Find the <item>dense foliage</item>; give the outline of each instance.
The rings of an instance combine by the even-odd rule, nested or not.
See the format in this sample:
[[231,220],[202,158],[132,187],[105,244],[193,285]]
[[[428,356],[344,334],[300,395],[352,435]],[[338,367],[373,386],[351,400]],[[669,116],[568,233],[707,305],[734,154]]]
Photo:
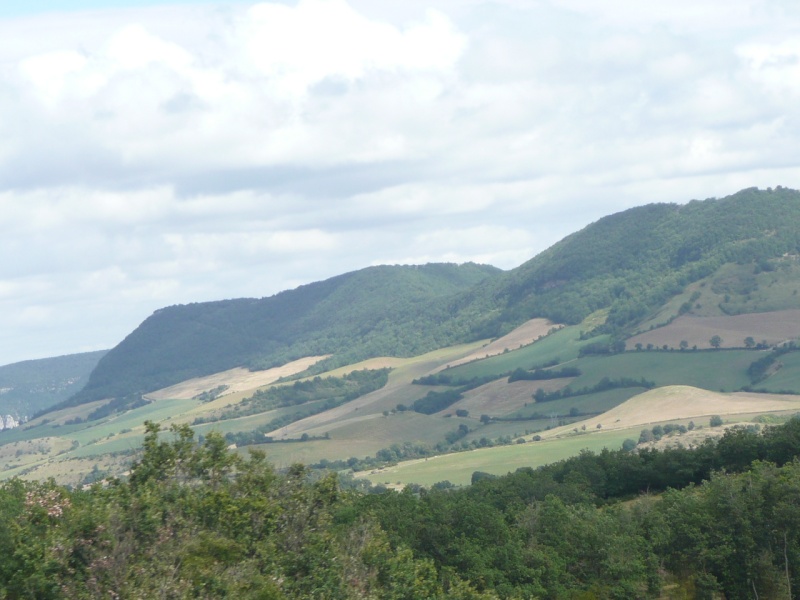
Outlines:
[[[129,480],[85,491],[71,491],[46,483],[8,482],[0,490],[0,597],[43,600],[58,598],[221,598],[251,599],[438,598],[445,592],[430,561],[416,558],[405,548],[394,548],[368,514],[343,527],[335,522],[335,515],[351,502],[340,493],[334,474],[311,482],[307,469],[298,465],[280,475],[256,452],[247,461],[227,452],[222,437],[210,434],[201,446],[194,445],[189,428],[174,428],[175,441],[159,441],[157,425],[149,424],[144,456],[133,468]],[[447,584],[452,598],[482,598],[467,585],[455,579]]]
[[[710,441],[699,448],[660,451],[583,453],[574,458],[534,470],[524,469],[502,478],[473,477],[474,486],[459,491],[393,494],[360,498],[360,506],[376,515],[394,545],[411,547],[417,556],[432,559],[440,573],[458,573],[480,588],[492,589],[504,597],[581,598],[711,598],[716,591],[728,598],[800,598],[800,504],[796,502],[800,488],[800,420],[794,419],[784,426],[768,429],[764,436],[745,429],[729,431],[718,444]],[[658,595],[664,581],[662,567],[668,567],[668,580],[676,582],[676,595]],[[618,502],[645,493],[630,506]],[[649,494],[666,490],[661,501],[654,500]],[[742,475],[722,475],[720,469]]]
[[463,394],[458,390],[447,390],[440,392],[432,391],[427,393],[425,397],[417,400],[413,403],[411,408],[416,412],[429,415],[434,414],[448,407],[463,398]]
[[572,366],[568,366],[560,369],[544,369],[538,368],[532,371],[528,371],[521,368],[517,368],[509,375],[508,382],[521,381],[536,381],[563,378],[577,377],[581,375],[580,369]]
[[367,495],[342,491],[334,474],[315,475],[298,464],[279,474],[257,451],[246,460],[226,450],[224,438],[212,433],[198,446],[188,426],[173,427],[172,439],[161,438],[158,426],[148,422],[143,454],[126,480],[74,491],[50,483],[6,482],[0,489],[0,598],[316,598],[320,599],[521,598],[720,598],[797,598],[800,590],[800,419],[760,434],[743,429],[729,431],[718,444],[709,442],[694,450],[588,453],[541,469],[524,469],[500,479],[476,475],[473,486],[458,490],[410,490]]

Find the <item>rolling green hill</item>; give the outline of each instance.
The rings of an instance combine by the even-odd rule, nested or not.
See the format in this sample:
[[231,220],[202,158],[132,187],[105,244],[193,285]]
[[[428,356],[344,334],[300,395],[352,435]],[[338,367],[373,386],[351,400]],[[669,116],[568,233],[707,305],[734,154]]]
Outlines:
[[[675,204],[650,204],[605,217],[568,237],[521,266],[506,273],[478,264],[372,267],[261,299],[243,299],[169,307],[156,312],[99,363],[86,387],[69,402],[78,403],[151,391],[190,378],[241,366],[262,370],[304,356],[333,354],[331,358],[315,367],[317,371],[375,356],[410,356],[453,344],[500,336],[534,316],[574,326],[601,309],[608,317],[591,331],[593,336],[606,335],[609,343],[633,333],[638,323],[662,324],[680,315],[708,314],[709,302],[718,304],[717,315],[797,308],[797,295],[790,290],[798,276],[800,239],[800,192],[779,187],[774,190],[747,189],[726,198]],[[692,289],[709,281],[708,292]]]
[[[768,271],[782,272],[782,268],[795,264],[800,250],[800,192],[783,188],[766,191],[747,189],[725,198],[690,202],[684,205],[654,204],[639,207],[606,217],[569,236],[500,279],[487,283],[483,289],[491,290],[499,309],[496,323],[514,322],[532,316],[546,317],[556,322],[575,324],[597,309],[609,309],[606,329],[613,331],[628,327],[646,318],[692,283],[707,277],[727,264],[749,265],[748,271],[727,279],[728,293],[727,304],[740,306],[742,312],[755,312],[758,308],[736,300],[745,298],[753,291],[750,285],[738,285],[743,277],[752,277],[754,272]],[[769,309],[796,308],[798,299],[794,297],[776,299]]]
[[70,400],[71,404],[156,390],[192,378],[242,366],[258,369],[269,368],[304,356],[336,354],[335,364],[346,364],[365,357],[385,355],[409,356],[451,344],[467,335],[465,323],[451,320],[446,299],[500,273],[499,269],[483,265],[428,264],[423,266],[388,266],[372,267],[260,299],[239,299],[168,307],[157,311],[103,358],[84,389]]

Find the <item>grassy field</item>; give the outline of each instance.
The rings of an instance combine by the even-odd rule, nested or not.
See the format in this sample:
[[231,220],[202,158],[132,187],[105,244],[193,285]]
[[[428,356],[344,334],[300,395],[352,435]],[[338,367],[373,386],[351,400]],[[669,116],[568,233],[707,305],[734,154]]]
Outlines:
[[514,439],[533,433],[544,430],[550,423],[549,419],[542,420],[510,421],[493,421],[485,425],[478,425],[478,420],[474,420],[475,428],[463,438],[464,441],[469,442],[483,438],[494,440],[508,435]]
[[457,380],[468,380],[473,378],[500,375],[514,370],[518,368],[528,369],[557,359],[560,363],[577,358],[580,348],[588,343],[608,341],[608,336],[601,336],[588,340],[580,340],[582,326],[570,326],[562,329],[530,345],[510,352],[487,358],[446,370],[445,373]]
[[[680,314],[682,305],[688,302],[690,307],[690,315],[701,317],[717,317],[747,313],[763,313],[786,310],[797,309],[800,290],[800,267],[793,259],[777,261],[775,270],[756,273],[752,264],[725,264],[711,276],[687,286],[686,290],[669,301],[652,317],[641,324],[636,333],[647,332],[652,327],[661,327]],[[736,340],[740,346],[744,336],[737,333],[729,339]],[[700,342],[707,342],[707,338],[698,338]],[[718,333],[721,337],[726,338],[724,334]],[[757,341],[762,341],[754,335]]]
[[546,319],[532,319],[503,336],[491,342],[484,345],[462,358],[451,362],[450,366],[452,367],[493,356],[517,349],[530,344],[546,336],[551,330],[561,328],[563,325],[555,324]]
[[604,377],[615,378],[627,377],[637,379],[643,377],[647,380],[655,382],[657,386],[672,385],[689,385],[711,390],[735,391],[751,383],[746,371],[750,364],[761,356],[758,352],[745,350],[721,350],[717,351],[641,351],[631,351],[615,355],[586,357],[577,360],[570,366],[577,366],[583,374],[572,383],[573,389],[593,385]]
[[790,390],[796,393],[800,393],[800,352],[793,352],[782,356],[776,361],[782,365],[780,369],[766,380],[756,385],[755,387],[777,392],[786,391]]
[[[460,423],[467,423],[474,427],[474,421],[456,418],[444,419],[420,414],[409,411],[390,415],[386,417],[379,414],[365,415],[358,419],[309,430],[309,435],[320,436],[329,434],[331,439],[302,442],[263,444],[254,447],[265,451],[268,457],[279,465],[287,465],[297,461],[310,462],[317,462],[323,459],[342,459],[371,456],[380,450],[404,441],[434,444],[443,439],[448,432],[458,428]],[[246,453],[247,448],[241,450]]]
[[434,457],[401,463],[395,466],[362,475],[375,484],[415,483],[428,486],[446,480],[458,485],[470,484],[473,471],[481,471],[498,475],[512,472],[521,467],[535,467],[561,460],[577,454],[584,449],[598,451],[604,448],[619,449],[625,439],[639,435],[638,429],[622,431],[594,433],[552,440],[482,449]]
[[223,385],[227,387],[226,393],[242,392],[266,386],[283,377],[287,377],[304,371],[314,364],[328,357],[326,356],[317,356],[300,359],[279,367],[261,371],[252,371],[239,367],[204,377],[194,378],[146,395],[153,400],[177,399],[191,399],[198,395]]
[[[710,415],[722,415],[726,422],[750,421],[757,415],[784,415],[800,410],[800,397],[749,393],[723,394],[686,386],[670,386],[641,393],[602,414],[577,423],[555,428],[542,433],[543,441],[508,445],[403,462],[395,466],[362,475],[374,483],[391,484],[417,483],[426,486],[446,479],[456,484],[467,484],[475,470],[496,474],[503,474],[521,467],[535,467],[575,455],[584,449],[598,451],[603,448],[618,449],[626,438],[637,439],[642,428],[665,422],[686,423],[693,418],[698,425],[706,425]],[[482,429],[478,429],[469,436],[480,437]],[[519,429],[524,429],[524,423],[512,423]]]
[[508,416],[513,417],[529,417],[537,413],[544,415],[568,415],[573,408],[582,414],[592,414],[605,412],[638,394],[644,392],[645,388],[637,387],[613,389],[595,393],[564,398],[552,401],[539,403],[533,402]]

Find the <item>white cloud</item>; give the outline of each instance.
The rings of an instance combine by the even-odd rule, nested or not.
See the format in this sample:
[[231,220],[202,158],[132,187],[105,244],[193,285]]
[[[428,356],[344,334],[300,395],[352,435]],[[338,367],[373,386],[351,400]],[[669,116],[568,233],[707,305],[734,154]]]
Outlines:
[[[751,185],[800,187],[800,71],[800,11],[784,0],[683,0],[658,6],[617,0],[448,0],[378,3],[365,0],[301,0],[240,5],[197,5],[98,11],[0,21],[0,150],[0,252],[7,258],[0,266],[0,326],[11,343],[0,346],[0,361],[48,352],[44,321],[52,322],[53,353],[115,343],[153,310],[167,304],[246,295],[260,296],[378,262],[477,261],[512,267],[593,219],[637,204],[724,195]],[[37,333],[13,320],[24,314]]]
[[87,62],[86,57],[75,51],[57,51],[24,59],[20,65],[20,70],[31,82],[41,95],[46,104],[54,104],[58,101],[64,90],[68,77],[83,70]]
[[302,0],[294,7],[265,3],[253,6],[243,19],[241,28],[247,57],[252,65],[270,81],[272,87],[281,95],[303,96],[311,85],[324,79],[340,77],[353,81],[377,72],[389,70],[437,70],[450,68],[460,55],[465,42],[464,37],[454,30],[448,19],[438,11],[429,10],[424,21],[403,31],[387,23],[371,21],[354,10],[343,0]]
[[777,43],[759,43],[742,45],[737,51],[746,64],[748,75],[778,102],[785,103],[797,102],[800,92],[800,36],[796,36]]

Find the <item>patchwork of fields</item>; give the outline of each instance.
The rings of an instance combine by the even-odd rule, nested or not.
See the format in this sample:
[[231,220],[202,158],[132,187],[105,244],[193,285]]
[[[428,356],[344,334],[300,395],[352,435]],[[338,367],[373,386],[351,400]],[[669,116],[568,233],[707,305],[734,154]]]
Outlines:
[[[756,389],[789,394],[738,392],[753,383],[749,369],[754,362],[770,355],[768,350],[742,349],[698,350],[630,350],[615,354],[587,354],[581,349],[610,342],[608,336],[586,337],[583,333],[597,324],[598,314],[590,322],[559,328],[548,321],[534,320],[493,343],[481,341],[448,348],[411,358],[375,358],[320,374],[319,378],[341,378],[361,370],[391,369],[385,386],[331,407],[325,398],[296,404],[270,405],[261,410],[232,411],[235,407],[248,408],[252,398],[277,386],[313,385],[314,377],[303,377],[303,371],[325,357],[310,357],[274,370],[252,373],[241,368],[196,379],[147,395],[151,403],[97,419],[91,416],[105,401],[69,408],[39,418],[14,431],[3,432],[5,445],[0,445],[0,476],[55,477],[66,483],[86,481],[95,475],[124,473],[142,443],[145,421],[159,422],[164,429],[189,423],[200,437],[215,431],[230,437],[243,453],[254,441],[280,467],[299,461],[363,460],[385,449],[416,446],[429,449],[427,457],[361,473],[373,482],[432,484],[443,479],[458,484],[468,483],[473,471],[501,474],[522,466],[535,466],[570,456],[584,449],[619,448],[626,439],[637,439],[642,427],[671,422],[706,424],[711,415],[721,415],[726,421],[746,420],[759,415],[784,415],[800,411],[800,359],[800,351],[779,355]],[[642,336],[684,336],[683,329],[701,322],[716,330],[755,334],[782,328],[793,333],[791,321],[800,322],[800,311],[782,311],[755,325],[755,316],[682,318]],[[516,370],[568,368],[573,376],[508,381],[508,375]],[[432,394],[451,394],[454,400],[431,415],[413,411],[414,403]],[[439,376],[434,385],[421,385],[414,380],[428,376]]]

